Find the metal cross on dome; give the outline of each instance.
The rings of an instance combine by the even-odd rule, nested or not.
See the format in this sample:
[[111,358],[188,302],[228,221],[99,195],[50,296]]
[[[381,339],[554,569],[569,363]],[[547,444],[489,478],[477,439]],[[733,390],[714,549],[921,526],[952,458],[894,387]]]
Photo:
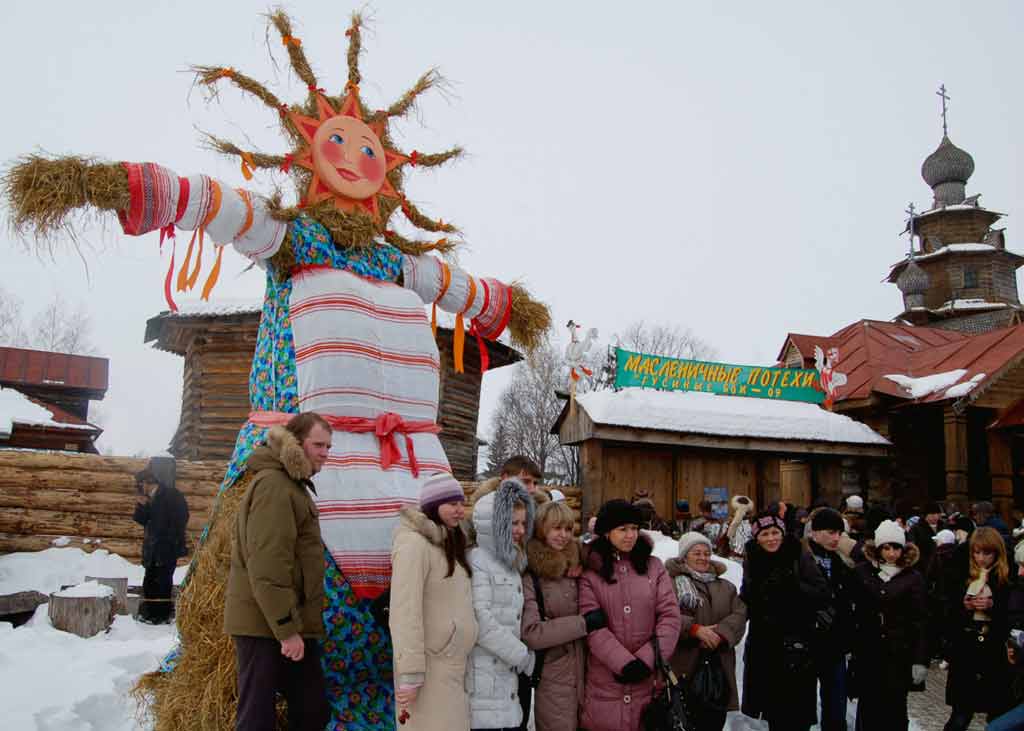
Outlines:
[[945,84],[941,84],[939,89],[936,93],[942,100],[942,107],[943,129],[944,136],[948,136],[947,116],[948,110],[947,103],[951,97],[946,92]]
[[913,258],[913,242],[915,231],[914,229],[916,208],[913,202],[910,202],[907,209],[905,211],[909,217],[906,231],[909,232],[909,254],[910,258]]

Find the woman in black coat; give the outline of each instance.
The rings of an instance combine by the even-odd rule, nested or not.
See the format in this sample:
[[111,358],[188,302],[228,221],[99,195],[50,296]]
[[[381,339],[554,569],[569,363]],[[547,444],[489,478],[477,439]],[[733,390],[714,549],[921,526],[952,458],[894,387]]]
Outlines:
[[744,657],[745,665],[741,709],[747,717],[767,719],[770,729],[789,731],[805,730],[817,722],[816,680],[811,644],[815,615],[829,601],[830,591],[812,556],[806,551],[797,537],[785,534],[785,522],[775,514],[763,513],[752,524],[754,538],[746,545],[743,583],[740,596],[748,608],[749,628]]
[[990,718],[1006,710],[1008,667],[1004,645],[1009,635],[1008,604],[1009,597],[1008,566],[1004,540],[994,528],[980,527],[972,533],[969,543],[960,547],[952,562],[950,575],[947,581],[947,640],[950,666],[946,689],[946,703],[952,707],[951,715],[945,726],[945,731],[965,731],[977,712],[987,713]]
[[929,659],[927,632],[928,605],[925,579],[916,567],[920,554],[916,544],[907,544],[903,530],[894,521],[885,521],[876,529],[874,541],[866,542],[863,549],[866,561],[855,568],[858,581],[856,603],[857,634],[854,650],[859,698],[856,727],[858,731],[904,731],[908,728],[907,697],[912,685],[924,683]]

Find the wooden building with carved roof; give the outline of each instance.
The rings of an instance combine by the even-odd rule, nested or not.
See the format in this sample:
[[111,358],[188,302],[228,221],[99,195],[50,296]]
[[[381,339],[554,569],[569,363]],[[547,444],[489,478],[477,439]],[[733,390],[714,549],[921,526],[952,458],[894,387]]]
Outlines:
[[[149,319],[146,324],[145,341],[158,349],[184,357],[181,417],[168,451],[177,458],[193,460],[228,460],[231,456],[238,432],[250,412],[249,375],[256,343],[262,305],[257,302],[208,304],[183,304],[176,313],[166,311]],[[475,480],[478,450],[477,432],[481,383],[479,352],[475,344],[467,343],[464,353],[465,374],[455,373],[453,365],[453,318],[439,311],[437,341],[441,362],[438,422],[442,429],[439,436],[456,479]],[[519,361],[522,357],[504,341],[488,342],[489,368],[499,368]]]

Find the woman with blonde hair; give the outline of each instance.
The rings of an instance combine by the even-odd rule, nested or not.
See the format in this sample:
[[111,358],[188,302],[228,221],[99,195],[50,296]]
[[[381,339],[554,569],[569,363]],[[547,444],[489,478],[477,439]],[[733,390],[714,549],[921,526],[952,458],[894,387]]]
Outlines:
[[528,571],[523,578],[524,605],[522,623],[522,637],[527,647],[536,652],[535,668],[531,680],[535,688],[534,720],[537,731],[575,731],[578,727],[578,711],[583,699],[586,652],[585,638],[590,633],[607,625],[602,609],[595,609],[582,616],[579,611],[578,584],[581,571],[581,546],[574,538],[575,514],[565,503],[553,501],[540,506],[537,511],[534,535],[527,544]]
[[1004,646],[1009,634],[1008,611],[1009,585],[1009,568],[1004,540],[994,528],[980,527],[972,533],[965,551],[959,551],[953,562],[950,579],[947,583],[947,603],[949,622],[946,639],[950,647],[946,700],[952,709],[944,731],[962,731],[968,728],[976,711],[992,716],[1004,710],[1006,682],[1008,671]]

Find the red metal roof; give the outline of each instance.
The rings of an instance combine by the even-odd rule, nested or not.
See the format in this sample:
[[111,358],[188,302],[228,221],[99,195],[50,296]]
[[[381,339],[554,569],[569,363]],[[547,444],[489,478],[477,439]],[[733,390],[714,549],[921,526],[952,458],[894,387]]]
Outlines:
[[[793,342],[803,354],[804,347],[829,343],[839,348],[840,358],[836,370],[847,375],[847,384],[838,390],[837,401],[865,399],[876,393],[907,400],[911,397],[903,387],[885,376],[895,374],[919,378],[961,369],[967,371],[956,383],[966,383],[979,374],[985,374],[977,383],[972,393],[979,392],[1024,358],[1024,324],[975,335],[940,329],[869,320],[860,320],[827,337],[788,334],[786,343]],[[945,388],[918,399],[919,404],[946,400]]]
[[794,345],[804,359],[813,361],[815,346],[821,346],[824,350],[837,345],[836,341],[830,337],[793,333],[789,333],[776,359],[781,363],[785,358],[787,348],[789,344]]
[[104,358],[7,347],[0,347],[0,385],[45,387],[63,391],[80,391],[92,399],[102,398],[108,389],[109,381],[109,361]]

